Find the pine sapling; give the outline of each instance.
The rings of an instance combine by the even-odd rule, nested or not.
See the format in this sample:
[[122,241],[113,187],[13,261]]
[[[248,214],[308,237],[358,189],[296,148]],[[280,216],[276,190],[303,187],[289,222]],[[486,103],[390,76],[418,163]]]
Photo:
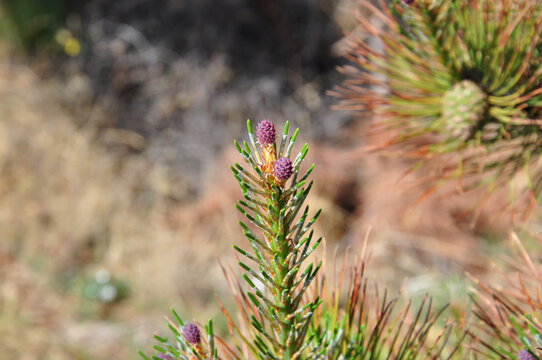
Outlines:
[[[362,360],[451,358],[459,348],[448,345],[453,323],[448,322],[438,331],[433,330],[443,310],[434,311],[429,297],[425,298],[419,307],[413,309],[409,303],[396,310],[397,300],[369,292],[364,274],[365,256],[352,271],[345,290],[342,282],[329,286],[323,273],[321,261],[312,262],[308,259],[321,243],[323,238],[315,239],[312,226],[320,215],[320,209],[310,216],[309,206],[303,205],[314,183],[307,180],[314,168],[314,163],[301,173],[300,169],[309,147],[305,143],[295,157],[291,156],[299,130],[290,135],[288,121],[279,137],[272,121],[264,120],[258,124],[254,133],[251,123],[247,121],[249,142],[234,143],[246,166],[236,163],[230,167],[244,197],[235,206],[248,221],[238,223],[250,245],[250,251],[232,245],[242,258],[238,263],[242,273],[240,277],[223,267],[224,274],[234,294],[238,312],[236,317],[219,301],[220,308],[226,318],[231,339],[230,346],[214,335],[212,321],[205,328],[205,337],[196,324],[182,322],[174,310],[174,320],[169,320],[169,327],[174,335],[172,340],[156,335],[159,345],[153,346],[158,353],[153,359],[232,359],[307,360],[358,359]],[[346,271],[343,266],[340,279]]]
[[[231,320],[229,325],[233,335],[237,335],[244,346],[241,350],[247,358],[280,359],[300,359],[307,344],[306,336],[313,315],[320,302],[318,296],[306,301],[306,291],[321,267],[321,263],[305,265],[308,257],[321,242],[321,237],[313,243],[313,231],[309,229],[319,215],[319,211],[309,220],[309,208],[303,204],[312,187],[312,181],[306,182],[315,165],[310,166],[304,174],[300,176],[300,165],[307,153],[309,147],[305,143],[296,157],[290,161],[292,150],[298,134],[298,129],[289,137],[289,123],[286,123],[278,146],[275,126],[268,120],[264,120],[256,127],[256,134],[253,133],[250,121],[247,122],[250,146],[245,142],[242,146],[235,141],[236,147],[248,166],[249,171],[237,163],[230,168],[238,181],[246,201],[240,201],[236,206],[253,227],[241,222],[241,227],[252,248],[252,253],[233,246],[248,262],[240,261],[239,265],[245,272],[242,276],[250,288],[238,301],[242,303],[241,310],[245,319],[250,319],[251,326],[241,331]],[[227,317],[231,319],[228,312],[224,310]]]

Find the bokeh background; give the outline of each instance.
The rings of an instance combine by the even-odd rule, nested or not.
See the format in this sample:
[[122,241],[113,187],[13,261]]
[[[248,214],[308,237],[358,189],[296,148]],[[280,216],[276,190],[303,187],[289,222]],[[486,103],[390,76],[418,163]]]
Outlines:
[[486,277],[489,254],[498,253],[510,220],[498,210],[498,199],[478,214],[469,196],[446,198],[436,196],[417,202],[424,189],[416,175],[403,176],[410,166],[404,161],[360,154],[367,134],[362,120],[332,108],[338,101],[325,93],[343,80],[336,67],[343,64],[343,31],[357,31],[351,11],[356,8],[356,0],[47,0],[5,0],[0,3],[0,355],[7,359],[137,359],[136,349],[149,350],[154,331],[164,331],[163,317],[173,306],[183,318],[204,322],[213,316],[220,332],[225,332],[214,295],[230,305],[232,300],[216,259],[227,266],[236,264],[230,244],[243,242],[233,204],[241,195],[229,171],[229,164],[239,161],[231,142],[246,138],[246,120],[272,119],[280,129],[286,120],[300,128],[301,140],[310,142],[309,162],[316,162],[315,187],[308,203],[324,210],[316,231],[325,236],[328,258],[334,252],[356,254],[370,225],[373,229],[369,245],[373,254],[369,275],[378,284],[407,290],[414,298],[430,291],[440,303],[464,300],[468,285],[463,274],[465,270]]

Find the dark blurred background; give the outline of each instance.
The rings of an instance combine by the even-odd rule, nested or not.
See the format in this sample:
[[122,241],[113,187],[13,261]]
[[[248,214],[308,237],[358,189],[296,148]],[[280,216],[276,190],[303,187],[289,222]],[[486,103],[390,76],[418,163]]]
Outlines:
[[[245,118],[256,120],[266,117],[290,121],[300,126],[306,136],[324,140],[334,139],[337,132],[348,120],[344,114],[330,111],[331,99],[324,93],[340,80],[335,68],[342,60],[333,47],[341,38],[342,33],[336,20],[346,3],[332,0],[320,1],[273,1],[255,0],[193,1],[171,0],[146,1],[134,0],[54,1],[24,0],[3,2],[6,19],[4,34],[18,50],[49,60],[40,71],[41,76],[64,78],[70,100],[81,101],[79,125],[90,122],[101,128],[125,129],[143,137],[146,142],[144,152],[154,161],[164,162],[178,169],[188,163],[192,170],[185,175],[197,187],[210,160],[224,144],[241,135]],[[109,116],[93,117],[91,110],[98,107]]]

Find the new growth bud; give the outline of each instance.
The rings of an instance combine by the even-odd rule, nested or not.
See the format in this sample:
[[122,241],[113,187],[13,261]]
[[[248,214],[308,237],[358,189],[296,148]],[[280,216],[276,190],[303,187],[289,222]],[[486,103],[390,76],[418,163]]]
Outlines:
[[195,345],[200,343],[201,339],[200,331],[196,325],[189,323],[187,323],[183,328],[183,333],[186,339],[190,344]]
[[265,119],[257,125],[256,136],[259,143],[264,146],[267,145],[271,145],[275,142],[276,136],[276,130],[273,123],[269,120]]
[[520,360],[535,360],[537,359],[526,350],[524,349],[518,353],[518,355],[517,359]]
[[274,162],[274,174],[277,180],[281,181],[285,181],[286,180],[292,175],[293,171],[292,163],[289,159],[285,158],[281,158]]

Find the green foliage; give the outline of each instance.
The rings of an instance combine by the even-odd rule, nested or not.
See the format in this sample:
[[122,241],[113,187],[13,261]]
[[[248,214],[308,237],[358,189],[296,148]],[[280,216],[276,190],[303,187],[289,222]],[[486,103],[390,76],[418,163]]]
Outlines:
[[[313,342],[311,355],[316,354],[313,359],[360,359],[369,360],[392,359],[452,359],[459,350],[459,345],[454,347],[449,341],[452,335],[453,323],[449,322],[442,324],[439,320],[446,307],[435,312],[430,296],[425,296],[417,307],[410,302],[400,306],[399,298],[389,299],[386,291],[380,299],[378,292],[370,294],[364,276],[365,262],[361,260],[349,280],[346,301],[340,299],[340,286],[331,286],[331,292],[324,303],[314,324],[315,339]],[[463,334],[460,340],[455,343],[461,344]],[[434,331],[435,324],[439,329]]]
[[[236,298],[238,322],[220,302],[221,310],[226,317],[232,341],[230,348],[220,339],[221,350],[214,349],[213,331],[207,332],[208,341],[194,347],[186,342],[179,327],[184,324],[176,315],[176,323],[170,322],[176,345],[161,337],[155,337],[162,345],[154,348],[160,353],[182,359],[190,358],[237,359],[362,359],[367,360],[452,358],[460,347],[449,342],[453,328],[453,322],[440,323],[440,318],[444,309],[434,311],[430,297],[425,297],[417,307],[409,303],[398,306],[400,299],[389,299],[386,291],[381,298],[377,292],[370,292],[364,274],[366,256],[350,272],[350,277],[345,276],[346,266],[342,268],[339,283],[329,284],[323,272],[321,261],[310,261],[309,257],[322,242],[322,238],[314,239],[313,225],[320,214],[320,209],[310,216],[309,206],[303,206],[313,184],[308,178],[314,168],[314,163],[305,172],[299,171],[309,147],[305,143],[292,162],[292,172],[289,179],[284,179],[284,173],[278,174],[275,165],[279,159],[290,158],[298,133],[298,129],[290,136],[287,122],[279,143],[267,143],[269,137],[275,138],[275,129],[266,124],[263,136],[259,127],[256,136],[248,120],[249,142],[234,144],[247,166],[234,164],[231,169],[240,186],[244,199],[237,202],[236,207],[248,221],[239,224],[250,245],[250,251],[233,244],[234,250],[242,257],[238,264],[242,271],[241,282],[233,271],[223,270]],[[266,140],[264,145],[257,143],[256,138]],[[433,329],[437,323],[440,329]]]
[[[499,287],[495,286],[486,286],[475,279],[476,285],[475,291],[472,295],[474,307],[473,312],[478,320],[477,328],[469,333],[475,341],[475,352],[482,354],[485,358],[498,359],[516,359],[520,350],[526,350],[537,359],[542,358],[542,318],[540,313],[542,302],[540,298],[541,282],[538,260],[530,254],[516,235],[512,234],[512,240],[515,246],[515,251],[509,262],[517,276],[509,277],[503,271],[502,275],[503,285]],[[539,254],[541,249],[541,242],[539,238],[532,250],[534,254]]]
[[[188,341],[183,332],[183,328],[185,324],[178,315],[175,310],[171,309],[175,320],[168,319],[168,326],[174,337],[170,340],[166,337],[155,334],[154,339],[160,344],[152,346],[158,354],[150,357],[155,360],[174,359],[173,358],[185,360],[194,359],[201,360],[205,359],[214,360],[218,359],[212,320],[211,319],[205,327],[205,337],[199,344],[193,344]],[[143,352],[138,351],[141,357],[146,360],[151,360]]]
[[[309,287],[321,267],[321,263],[305,265],[305,261],[321,242],[321,238],[313,241],[313,231],[309,231],[311,226],[316,220],[320,211],[309,219],[309,208],[303,204],[312,187],[312,181],[307,184],[306,180],[314,168],[314,164],[300,176],[300,165],[309,150],[307,144],[303,145],[293,162],[293,175],[289,184],[278,182],[271,169],[275,160],[290,156],[298,133],[297,129],[292,136],[288,136],[288,123],[286,123],[278,151],[276,144],[262,154],[257,146],[250,122],[248,121],[249,136],[252,149],[245,142],[242,147],[236,142],[236,148],[249,167],[250,171],[236,163],[231,169],[241,188],[246,201],[239,201],[237,208],[253,226],[260,230],[261,236],[256,235],[244,222],[240,223],[244,234],[250,243],[254,253],[250,253],[233,246],[237,251],[246,258],[251,267],[243,262],[238,263],[244,271],[243,278],[249,286],[246,296],[251,302],[242,308],[245,318],[250,319],[251,326],[243,334],[240,330],[234,332],[247,347],[255,358],[270,359],[289,359],[300,358],[305,347],[305,339],[314,313],[321,301],[317,296],[307,301],[303,301]],[[303,207],[303,212],[299,218],[296,217]]]
[[[525,172],[531,181],[518,187],[516,196],[528,201],[529,196],[538,196],[542,188],[542,171],[538,163],[542,147],[542,52],[542,3],[532,0],[416,0],[410,6],[396,0],[387,7],[381,1],[381,10],[365,1],[360,2],[372,16],[357,16],[362,29],[382,44],[382,52],[367,43],[371,37],[348,36],[352,44],[347,57],[354,64],[341,69],[348,79],[333,94],[342,98],[340,107],[366,115],[374,115],[374,131],[386,134],[382,147],[396,146],[406,155],[421,158],[420,162],[450,154],[455,156],[453,162],[439,161],[440,168],[432,180],[436,184],[462,177],[464,190],[485,186],[490,191],[514,178],[516,174]],[[376,19],[384,25],[376,24]]]
[[0,25],[0,35],[25,50],[32,52],[42,48],[49,47],[53,44],[56,32],[61,28],[66,26],[66,20],[71,6],[68,0],[17,0],[15,1],[6,1],[0,4],[0,13],[4,18]]

